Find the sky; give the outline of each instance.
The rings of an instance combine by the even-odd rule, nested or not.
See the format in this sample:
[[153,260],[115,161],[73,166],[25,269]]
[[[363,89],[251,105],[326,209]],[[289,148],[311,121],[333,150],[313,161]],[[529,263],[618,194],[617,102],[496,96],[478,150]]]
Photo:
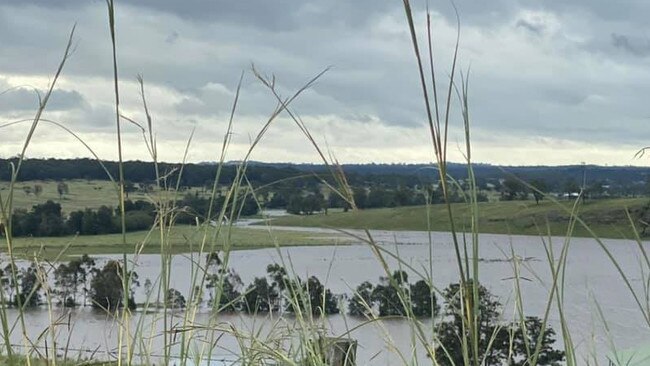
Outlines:
[[[280,98],[289,98],[322,71],[328,70],[288,105],[293,115],[301,120],[325,154],[345,163],[427,163],[435,160],[415,60],[402,2],[398,0],[241,0],[116,0],[117,53],[122,115],[141,123],[146,120],[137,77],[142,76],[161,161],[181,161],[191,135],[187,160],[195,162],[219,160],[239,79],[244,74],[225,160],[242,160],[277,107],[277,99],[252,70],[272,81]],[[467,76],[472,158],[476,162],[509,165],[557,165],[585,163],[607,165],[650,165],[650,158],[633,157],[648,141],[650,81],[650,1],[561,0],[456,0],[461,25],[457,72]],[[117,159],[111,47],[106,3],[102,0],[10,0],[0,3],[0,124],[33,119],[39,104],[37,93],[44,93],[53,77],[74,24],[73,49],[42,118],[59,122],[79,136],[101,159]],[[320,156],[288,113],[284,112],[272,121],[249,158],[269,162],[320,162]],[[439,94],[445,99],[458,24],[451,1],[429,0]],[[26,153],[28,157],[68,158],[91,155],[86,146],[60,127],[41,122]],[[465,137],[458,98],[452,95],[449,136],[449,160],[462,162]],[[29,121],[0,128],[0,158],[19,154],[29,130]],[[151,160],[140,129],[123,119],[124,159]],[[426,38],[426,1],[412,1],[419,40]]]

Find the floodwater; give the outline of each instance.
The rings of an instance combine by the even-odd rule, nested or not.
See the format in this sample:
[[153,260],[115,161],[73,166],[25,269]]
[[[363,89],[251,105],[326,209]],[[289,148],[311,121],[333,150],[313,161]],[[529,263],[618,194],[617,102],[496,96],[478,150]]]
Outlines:
[[[564,311],[581,364],[587,364],[586,357],[595,355],[601,365],[611,348],[610,340],[619,349],[641,346],[650,343],[650,328],[613,264],[604,251],[593,239],[573,238],[570,243],[565,276]],[[291,266],[300,277],[315,276],[336,294],[351,294],[353,289],[363,281],[379,283],[379,277],[386,275],[377,256],[369,245],[357,240],[351,245],[273,249],[244,250],[231,253],[230,265],[247,285],[255,276],[264,276],[267,264],[282,261]],[[515,312],[512,251],[522,260],[520,272],[525,315],[541,316],[546,308],[551,284],[551,272],[541,237],[481,234],[480,239],[480,280],[504,303],[503,318],[511,318]],[[351,328],[350,336],[358,341],[358,365],[403,365],[402,356],[409,360],[416,354],[421,364],[427,364],[421,347],[413,344],[409,322],[395,319],[354,328],[364,320],[337,315],[321,319],[331,335],[339,336]],[[433,268],[435,286],[443,288],[450,283],[458,281],[458,269],[450,234],[400,231],[370,231],[371,235],[382,250],[398,255],[411,279],[418,278],[412,269],[422,272]],[[84,308],[67,313],[63,308],[54,311],[73,327],[61,326],[57,328],[59,346],[82,350],[82,356],[99,355],[116,349],[118,345],[116,322],[103,314]],[[629,277],[634,288],[640,291],[650,276],[642,273],[642,255],[637,243],[623,240],[604,240],[605,244]],[[291,328],[296,320],[289,317],[283,319],[237,314],[219,314],[218,323],[246,332],[261,330],[261,334],[269,334],[280,327]],[[173,256],[170,286],[188,295],[193,263],[203,259],[188,254]],[[151,342],[154,355],[162,353],[160,314],[147,314],[136,312],[133,319],[133,327],[142,319],[147,334],[152,334]],[[141,284],[146,277],[155,282],[160,272],[160,257],[155,254],[128,258],[135,263]],[[36,310],[26,313],[29,337],[35,339],[52,322],[47,311]],[[214,343],[213,359],[235,360],[238,347],[234,339],[226,335]],[[551,324],[559,334],[559,314],[553,302],[550,318]],[[195,325],[207,324],[210,316],[208,309],[197,315]],[[563,242],[563,238],[552,238],[552,250],[558,258]],[[388,253],[385,258],[392,269],[398,269],[397,261]],[[13,336],[12,343],[24,343],[18,329]],[[136,301],[144,301],[144,290],[141,286],[136,293]],[[596,309],[596,303],[602,308],[608,330]],[[122,256],[103,256],[103,260],[118,259]],[[642,306],[648,306],[648,301],[640,294]],[[323,232],[330,232],[324,229],[299,229]],[[180,317],[171,322],[176,325],[183,321]],[[363,232],[351,231],[354,235],[363,236]],[[430,329],[430,321],[424,320],[426,328]],[[650,249],[650,243],[643,243],[645,249]]]

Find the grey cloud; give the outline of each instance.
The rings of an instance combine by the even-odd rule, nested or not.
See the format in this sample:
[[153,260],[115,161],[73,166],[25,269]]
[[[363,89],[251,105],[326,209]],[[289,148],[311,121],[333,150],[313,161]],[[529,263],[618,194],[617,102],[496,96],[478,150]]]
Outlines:
[[86,100],[79,92],[72,90],[62,90],[58,89],[58,90],[53,91],[47,107],[50,110],[60,111],[86,107],[88,105]]
[[650,40],[644,39],[639,39],[632,41],[630,36],[614,33],[611,34],[612,45],[617,48],[627,52],[636,56],[644,57],[650,55]]
[[179,33],[175,31],[174,31],[170,34],[169,34],[165,40],[168,43],[172,44],[176,42],[179,37]]
[[[11,111],[36,111],[39,106],[39,99],[38,94],[44,96],[45,91],[29,89],[23,87],[8,90],[0,96],[0,111],[10,112]],[[86,107],[87,103],[84,98],[79,92],[72,90],[54,90],[47,105],[47,110],[52,111],[62,111]]]
[[541,91],[542,97],[552,103],[556,103],[566,105],[577,105],[583,103],[588,98],[588,94],[586,92],[579,90],[574,90],[566,88],[553,87],[549,87]]
[[[293,0],[258,1],[244,0],[240,1],[220,0],[127,0],[115,2],[118,12],[121,7],[130,6],[139,8],[142,12],[155,11],[172,14],[192,21],[211,22],[221,22],[245,25],[277,32],[282,32],[294,30],[304,24],[342,24],[353,27],[365,24],[375,14],[382,13],[390,9],[399,8],[400,3],[390,0],[359,0],[352,2],[345,0],[325,1],[327,2],[313,0],[297,2]],[[59,0],[55,2],[47,0],[25,0],[22,4],[30,4],[42,7],[59,9],[64,8],[73,9],[79,6],[84,6],[88,4],[88,0]],[[90,3],[96,6],[105,6],[102,1],[94,0]]]
[[[279,87],[285,97],[329,64],[335,66],[293,105],[302,116],[326,114],[363,123],[377,120],[384,124],[421,128],[424,124],[424,110],[408,34],[381,27],[385,16],[397,26],[405,26],[401,2],[393,0],[331,1],[220,1],[118,0],[118,53],[121,78],[130,80],[141,71],[152,86],[165,86],[185,96],[172,107],[179,114],[168,118],[186,121],[229,112],[239,73],[253,62],[263,71],[276,73]],[[470,105],[473,124],[497,137],[502,134],[551,136],[581,140],[605,141],[611,136],[623,140],[637,139],[641,115],[646,115],[639,100],[650,91],[636,85],[650,81],[634,65],[642,60],[635,56],[650,54],[647,41],[630,35],[647,33],[648,26],[641,16],[650,12],[650,6],[640,2],[613,3],[599,0],[587,1],[496,0],[462,2],[457,5],[461,19],[461,68],[472,62],[473,71],[470,86]],[[64,71],[64,75],[110,79],[111,67],[104,1],[79,0],[27,0],[19,5],[0,5],[0,40],[8,57],[0,58],[0,74],[48,75],[60,56],[70,25],[79,20],[77,50]],[[577,42],[559,36],[547,44],[539,39],[549,60],[535,66],[552,71],[540,78],[527,64],[518,64],[505,57],[493,69],[481,68],[481,54],[517,54],[516,44],[510,44],[507,49],[478,50],[476,59],[466,59],[465,35],[479,33],[489,36],[514,25],[524,31],[542,35],[549,30],[544,23],[521,17],[521,11],[545,11],[557,16],[563,28],[576,25]],[[238,114],[250,116],[268,115],[276,101],[248,72],[242,90]],[[93,104],[93,108],[76,108],[74,116],[79,128],[90,130],[112,125],[110,107]],[[616,80],[604,73],[601,63],[607,63],[636,76],[631,80]],[[431,2],[432,10],[443,15],[453,26],[455,19],[454,9],[445,1]],[[75,95],[64,95],[59,108],[74,108]],[[624,121],[628,127],[612,131],[608,123]],[[23,96],[18,99],[33,108],[36,99]],[[608,105],[593,102],[592,95],[603,95]],[[422,14],[418,12],[418,29],[423,29]],[[444,60],[440,80],[447,78]],[[416,9],[423,10],[422,2],[412,1]],[[138,97],[126,91],[122,98]],[[612,52],[613,45],[625,52]],[[211,83],[222,88],[205,88]]]
[[529,22],[525,20],[521,19],[516,22],[516,27],[522,28],[527,30],[538,35],[541,35],[545,29],[545,26],[542,24]]

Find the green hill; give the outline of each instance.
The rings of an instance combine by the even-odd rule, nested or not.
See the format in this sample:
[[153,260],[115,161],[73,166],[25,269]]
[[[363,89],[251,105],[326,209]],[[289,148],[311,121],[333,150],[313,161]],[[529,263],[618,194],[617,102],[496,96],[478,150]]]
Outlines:
[[[284,226],[323,227],[363,229],[398,230],[418,230],[449,231],[449,220],[446,205],[439,205],[373,209],[304,216],[287,216],[273,219],[273,225]],[[479,231],[485,233],[520,234],[532,235],[547,234],[549,228],[552,235],[565,235],[570,215],[555,203],[543,200],[538,206],[534,201],[504,201],[478,203],[479,217]],[[643,226],[643,209],[650,201],[646,198],[631,198],[629,199],[612,199],[588,201],[579,205],[579,215],[600,237],[615,238],[632,238],[634,234],[626,213],[626,208],[638,228]],[[470,231],[468,206],[464,204],[453,204],[452,208],[459,230]],[[576,227],[574,236],[590,236],[583,227]],[[568,201],[559,204],[570,209],[574,202]]]

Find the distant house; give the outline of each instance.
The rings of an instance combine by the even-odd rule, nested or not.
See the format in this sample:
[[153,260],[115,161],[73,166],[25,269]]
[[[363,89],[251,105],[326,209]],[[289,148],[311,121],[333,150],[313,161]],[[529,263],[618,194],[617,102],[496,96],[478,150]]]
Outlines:
[[575,198],[578,198],[580,195],[581,194],[577,192],[574,192],[570,193],[564,193],[558,196],[565,199]]

